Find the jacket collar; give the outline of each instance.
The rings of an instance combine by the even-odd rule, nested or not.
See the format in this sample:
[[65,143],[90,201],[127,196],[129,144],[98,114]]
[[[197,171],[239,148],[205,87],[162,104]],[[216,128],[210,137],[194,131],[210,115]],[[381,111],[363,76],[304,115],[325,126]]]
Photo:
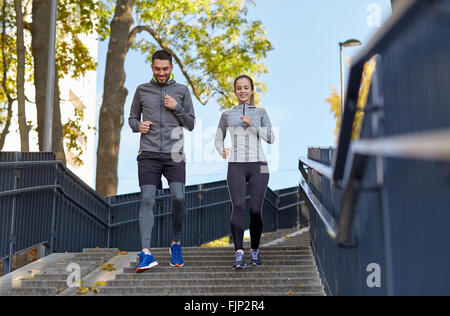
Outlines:
[[246,108],[256,108],[256,106],[248,104],[239,104],[240,105],[233,106],[232,109],[242,109],[244,106],[245,105]]
[[166,83],[162,84],[160,84],[154,76],[152,78],[150,82],[154,84],[159,86],[163,86],[170,85],[176,83],[175,79],[174,81],[174,77],[173,73],[171,73],[169,79]]

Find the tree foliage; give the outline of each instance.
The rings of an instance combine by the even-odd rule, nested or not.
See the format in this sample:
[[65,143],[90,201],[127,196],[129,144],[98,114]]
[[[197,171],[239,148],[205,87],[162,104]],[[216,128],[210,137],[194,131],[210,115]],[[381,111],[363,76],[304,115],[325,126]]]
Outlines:
[[[83,36],[91,36],[97,33],[103,39],[108,36],[108,24],[111,13],[103,1],[91,0],[58,0],[56,50],[55,59],[58,72],[58,79],[69,78],[79,79],[89,71],[96,69],[97,65],[96,57],[90,55],[89,50],[83,42]],[[0,90],[0,127],[4,127],[8,122],[8,96],[12,102],[17,100],[17,63],[16,40],[15,32],[17,27],[15,14],[12,1],[0,1],[0,6],[5,9],[1,13],[3,44],[0,59],[0,72],[5,79]],[[39,1],[23,0],[23,18],[26,32],[25,37],[25,82],[32,83],[35,79],[34,73],[35,67],[34,59],[39,57],[33,55],[31,45],[33,16],[32,15],[32,6],[43,4]],[[74,115],[79,124],[74,124],[70,121],[63,126],[67,150],[75,150],[79,153],[75,158],[77,162],[81,163],[79,147],[74,141],[74,135],[84,134],[81,129],[82,125],[79,120],[80,116]],[[36,122],[26,121],[37,133],[42,133]],[[28,104],[37,102],[27,97]],[[5,130],[5,137],[9,131]]]
[[[261,21],[250,21],[247,17],[249,7],[254,5],[252,1],[236,0],[182,0],[178,1],[166,0],[152,1],[142,0],[134,2],[138,25],[131,32],[131,36],[138,32],[147,31],[152,37],[144,37],[135,42],[131,47],[147,55],[149,60],[156,49],[163,48],[172,52],[179,67],[192,89],[194,95],[203,106],[214,97],[225,109],[235,105],[236,100],[233,91],[233,79],[239,75],[246,74],[256,77],[269,71],[263,62],[268,52],[273,49],[272,45],[266,35]],[[256,95],[264,93],[266,88],[263,82],[255,80]]]
[[[361,79],[361,83],[358,95],[357,108],[354,121],[352,133],[352,140],[358,139],[364,116],[364,108],[367,102],[368,95],[370,91],[371,82],[373,73],[376,69],[376,64],[375,57],[372,57],[369,61],[365,63],[362,74]],[[334,132],[335,138],[337,144],[341,122],[341,98],[334,87],[331,88],[333,92],[326,100],[330,105],[331,111],[336,119],[336,126]]]
[[[256,96],[265,91],[264,83],[258,80],[258,76],[269,71],[263,62],[269,51],[273,49],[265,34],[261,21],[250,21],[247,17],[249,7],[255,4],[251,1],[239,0],[160,0],[156,1],[146,0],[116,0],[114,14],[110,26],[110,38],[106,63],[103,98],[99,120],[99,138],[97,152],[96,190],[104,196],[116,195],[118,181],[117,170],[120,142],[120,133],[124,120],[124,105],[128,91],[125,87],[125,56],[129,49],[134,49],[146,56],[149,60],[155,51],[162,48],[170,52],[197,100],[205,106],[214,97],[223,108],[228,108],[235,104],[233,84],[234,78],[244,73],[255,78]],[[111,1],[106,1],[104,6],[112,6]],[[137,37],[141,33],[146,35]]]

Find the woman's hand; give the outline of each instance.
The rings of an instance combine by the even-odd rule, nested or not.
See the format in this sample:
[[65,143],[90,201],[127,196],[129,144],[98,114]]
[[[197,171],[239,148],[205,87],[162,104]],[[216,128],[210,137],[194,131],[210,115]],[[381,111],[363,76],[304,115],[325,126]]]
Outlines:
[[251,120],[249,116],[241,116],[240,119],[249,126],[251,126]]
[[229,157],[231,150],[230,148],[227,148],[223,150],[222,157],[223,159],[227,159]]

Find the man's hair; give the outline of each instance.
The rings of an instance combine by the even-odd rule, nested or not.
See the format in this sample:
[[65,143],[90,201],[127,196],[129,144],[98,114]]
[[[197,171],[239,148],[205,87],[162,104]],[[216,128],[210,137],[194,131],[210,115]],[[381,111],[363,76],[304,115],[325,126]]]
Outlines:
[[172,55],[168,52],[164,50],[157,50],[152,56],[152,63],[153,63],[155,59],[164,60],[168,60],[172,65]]

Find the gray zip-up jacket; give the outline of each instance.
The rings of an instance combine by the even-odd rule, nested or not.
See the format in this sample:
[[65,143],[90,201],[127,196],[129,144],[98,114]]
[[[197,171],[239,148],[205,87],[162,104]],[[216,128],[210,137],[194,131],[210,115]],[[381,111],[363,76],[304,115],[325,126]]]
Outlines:
[[[154,78],[148,83],[142,84],[137,87],[132,104],[128,121],[133,132],[139,133],[139,123],[143,121],[151,121],[153,124],[147,134],[141,134],[140,147],[140,151],[148,151],[164,153],[184,153],[184,144],[183,127],[192,132],[195,124],[195,116],[194,109],[188,86],[176,83],[172,78],[165,84],[159,84]],[[177,105],[173,111],[165,107],[164,102],[164,98],[166,94],[172,97],[177,101]]]
[[[224,140],[228,131],[230,133],[232,146],[228,162],[267,162],[266,157],[261,147],[261,143],[260,138],[272,145],[275,139],[270,120],[265,110],[248,104],[241,104],[223,112],[219,123],[215,139],[215,147],[221,157],[224,149]],[[239,118],[244,115],[250,117],[251,123],[250,127]]]

